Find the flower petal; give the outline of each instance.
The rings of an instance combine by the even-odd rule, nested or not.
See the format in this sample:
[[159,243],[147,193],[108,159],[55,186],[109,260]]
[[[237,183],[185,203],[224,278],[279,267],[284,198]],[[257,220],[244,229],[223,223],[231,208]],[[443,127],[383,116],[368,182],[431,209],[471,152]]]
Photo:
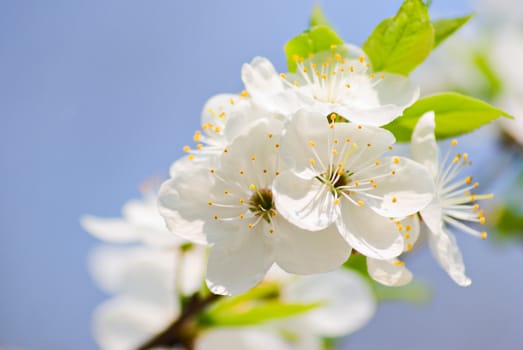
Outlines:
[[434,180],[438,176],[439,159],[439,151],[436,142],[434,133],[435,127],[435,116],[433,111],[424,114],[419,120],[412,134],[411,145],[412,158],[426,167]]
[[275,204],[276,208],[281,215],[291,223],[302,229],[314,231],[326,229],[329,225],[335,222],[338,212],[334,204],[334,198],[327,187],[318,180],[314,178],[308,180],[298,177],[289,171],[285,171],[275,178],[273,185],[273,191]]
[[171,179],[164,182],[160,188],[158,202],[160,214],[164,217],[168,229],[183,238],[199,244],[207,244],[207,238],[203,232],[205,212],[207,210],[206,205],[208,201],[208,195],[213,182],[208,169],[189,168],[185,168],[183,173],[179,172],[177,177]]
[[251,327],[238,327],[236,328],[213,328],[204,332],[196,339],[195,350],[237,349],[238,350],[264,350],[268,349],[275,350],[292,350],[282,338],[278,336],[276,332],[271,332],[266,330],[262,330]]
[[88,232],[97,238],[104,241],[114,243],[128,243],[137,241],[142,237],[139,231],[136,227],[125,220],[118,218],[101,218],[89,215],[83,215],[80,220],[82,227]]
[[393,258],[401,254],[404,246],[404,240],[397,228],[395,223],[388,218],[379,215],[365,205],[360,207],[351,203],[347,200],[343,199],[341,205],[341,215],[336,222],[339,231],[351,246],[359,252],[369,257],[383,260]]
[[352,103],[342,104],[332,110],[344,116],[352,122],[370,126],[380,126],[385,125],[402,115],[404,110],[415,102],[419,98],[420,92],[419,87],[406,77],[396,74],[384,73],[382,78],[374,87],[372,92],[377,96],[378,106],[374,106],[371,103],[367,109],[362,106],[356,106]]
[[432,201],[435,191],[433,182],[425,167],[407,158],[398,157],[382,158],[379,166],[369,168],[365,171],[354,173],[353,180],[362,182],[371,180],[368,179],[376,179],[376,188],[363,192],[357,192],[366,204],[380,215],[390,217],[403,217],[417,212],[423,209]]
[[469,286],[471,284],[471,280],[465,275],[465,268],[460,250],[452,233],[451,233],[444,228],[439,229],[441,230],[434,232],[433,230],[429,235],[429,246],[434,257],[440,265],[457,284],[463,287]]
[[385,260],[380,260],[369,258],[367,258],[367,270],[370,276],[376,281],[384,285],[389,286],[402,286],[408,284],[412,279],[412,273],[401,263],[397,259]]
[[295,321],[302,325],[302,329],[314,334],[330,337],[344,336],[356,331],[365,325],[375,313],[377,305],[372,293],[366,281],[356,273],[348,270],[338,270],[329,273],[300,277],[290,282],[283,287],[282,294],[284,299],[293,302],[307,303],[312,302],[324,302],[325,304],[305,314],[296,317]]
[[439,232],[442,230],[443,222],[443,211],[441,206],[435,197],[432,202],[426,207],[419,212],[424,222],[432,232]]
[[264,224],[260,223],[259,225],[248,232],[241,230],[235,232],[231,232],[213,245],[210,250],[207,269],[207,284],[210,290],[215,294],[228,295],[236,295],[244,292],[255,286],[262,280],[274,261],[274,249],[270,239],[263,229],[257,229]]
[[324,230],[314,232],[300,229],[281,218],[274,218],[275,233],[274,234],[278,241],[276,247],[275,258],[276,262],[281,268],[290,273],[299,274],[307,274],[331,271],[337,268],[347,260],[351,251],[350,247],[341,236],[334,225],[332,225]]

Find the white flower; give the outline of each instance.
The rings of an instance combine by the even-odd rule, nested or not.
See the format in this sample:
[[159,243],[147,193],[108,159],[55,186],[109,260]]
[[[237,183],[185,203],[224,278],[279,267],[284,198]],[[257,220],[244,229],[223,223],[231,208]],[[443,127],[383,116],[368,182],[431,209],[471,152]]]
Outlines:
[[[433,112],[429,112],[420,118],[412,136],[412,152],[413,158],[427,167],[434,181],[436,191],[433,201],[424,209],[420,211],[421,216],[428,229],[429,245],[434,256],[441,266],[458,285],[465,286],[470,285],[471,281],[465,274],[465,269],[460,251],[452,234],[447,228],[451,226],[459,230],[477,237],[486,238],[487,234],[470,227],[462,221],[483,224],[486,220],[476,201],[492,198],[492,195],[478,195],[471,192],[478,187],[479,183],[473,183],[471,176],[454,181],[464,167],[469,163],[467,154],[458,154],[451,158],[449,149],[440,165],[439,160],[439,154],[434,134],[435,123]],[[452,140],[452,146],[456,145],[458,141]]]
[[346,58],[333,51],[319,53],[308,59],[294,57],[298,66],[295,74],[277,74],[271,62],[264,58],[257,57],[249,64],[245,64],[242,69],[242,78],[246,88],[254,102],[272,111],[289,116],[303,107],[327,115],[334,112],[339,114],[350,121],[365,125],[381,126],[386,124],[402,114],[404,110],[419,98],[419,89],[405,77],[398,75],[387,73],[376,74],[368,72],[370,68],[362,51],[355,46],[347,45],[348,54]]
[[363,126],[352,123],[328,123],[322,113],[302,111],[297,113],[287,126],[281,149],[282,159],[289,169],[277,177],[274,187],[276,205],[285,218],[295,225],[307,230],[319,230],[329,228],[335,223],[340,233],[351,246],[366,256],[378,259],[389,259],[398,256],[404,249],[404,239],[396,224],[391,218],[402,218],[416,212],[428,204],[432,200],[433,185],[424,167],[406,158],[394,157],[380,158],[395,141],[394,136],[386,130],[375,127]]
[[303,274],[330,271],[341,265],[350,254],[350,249],[334,228],[326,228],[320,232],[312,232],[300,229],[287,222],[281,215],[273,194],[273,183],[280,173],[279,155],[281,122],[273,117],[256,121],[246,133],[236,138],[224,151],[216,168],[186,168],[182,174],[164,183],[161,188],[159,201],[160,211],[173,232],[180,233],[184,228],[176,225],[176,221],[188,222],[199,227],[199,231],[182,232],[184,238],[198,240],[203,237],[211,245],[207,275],[208,286],[215,294],[237,294],[256,286],[274,262],[288,272]]
[[118,295],[96,308],[93,318],[93,330],[95,338],[103,350],[126,350],[138,347],[142,343],[158,333],[174,320],[179,313],[178,297],[175,288],[176,271],[175,266],[175,251],[160,250],[146,247],[132,248],[114,248],[104,247],[96,250],[91,257],[91,272],[102,288]]

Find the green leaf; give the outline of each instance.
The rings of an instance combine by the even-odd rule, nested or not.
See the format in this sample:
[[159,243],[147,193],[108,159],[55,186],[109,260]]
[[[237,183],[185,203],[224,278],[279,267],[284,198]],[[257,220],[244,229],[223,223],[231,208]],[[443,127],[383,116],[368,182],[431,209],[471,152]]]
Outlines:
[[374,290],[377,297],[378,301],[382,302],[399,301],[404,301],[416,304],[420,304],[427,303],[431,298],[430,288],[426,284],[422,282],[417,281],[413,281],[407,285],[400,287],[389,287],[378,284],[375,285]]
[[309,24],[310,28],[320,25],[332,27],[328,20],[324,14],[322,9],[320,5],[316,4],[314,7],[311,15]]
[[296,304],[288,304],[277,301],[268,301],[248,307],[249,305],[242,304],[237,307],[224,310],[222,308],[221,312],[206,312],[203,317],[205,321],[203,323],[210,326],[244,326],[255,325],[274,320],[298,315],[309,311],[322,305],[322,303]]
[[363,48],[369,57],[372,63],[374,71],[379,71],[395,73],[407,75],[417,66],[423,62],[433,49],[434,45],[434,29],[431,23],[426,5],[420,0],[405,0],[399,10],[395,17],[388,18],[383,21],[375,28],[373,32],[363,45]]
[[342,55],[346,55],[346,50],[344,46],[344,42],[330,27],[323,25],[317,25],[305,31],[287,42],[284,48],[287,59],[288,69],[289,72],[295,72],[297,67],[296,62],[297,57],[305,58],[309,57],[309,55],[328,50],[333,50],[333,53],[338,53]]
[[422,98],[413,105],[404,111],[403,115],[384,127],[390,131],[395,135],[398,142],[406,142],[410,141],[412,133],[417,122],[420,117],[427,112],[434,111],[436,124],[435,133],[437,139],[443,139],[468,133],[502,116],[509,118],[514,118],[504,111],[480,100],[456,93],[442,93]]
[[465,24],[474,16],[472,14],[462,17],[455,18],[449,19],[441,19],[433,22],[435,33],[434,47],[438,46],[449,37],[453,34]]
[[473,57],[473,61],[475,65],[480,72],[487,81],[484,94],[490,99],[495,99],[499,95],[502,90],[503,83],[494,70],[487,54],[487,52],[483,52],[477,51]]

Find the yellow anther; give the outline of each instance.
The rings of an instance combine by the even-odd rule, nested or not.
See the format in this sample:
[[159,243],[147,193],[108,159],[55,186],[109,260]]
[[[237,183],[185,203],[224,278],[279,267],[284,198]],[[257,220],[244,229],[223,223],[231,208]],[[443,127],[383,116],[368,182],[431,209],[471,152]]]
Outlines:
[[403,229],[403,226],[400,224],[397,225],[397,230],[400,231],[404,230]]
[[358,206],[363,206],[365,204],[363,200],[358,200],[357,202]]
[[406,225],[405,229],[407,232],[411,230],[411,226],[410,225]]
[[326,80],[327,77],[326,74],[321,74],[321,78],[322,80]]
[[270,132],[268,135],[268,138],[272,138],[273,136],[272,132],[271,134]]
[[466,153],[464,153],[462,157],[463,157],[464,160],[467,160],[468,158],[468,154]]
[[284,73],[280,73],[280,77],[283,79],[287,78],[286,77],[286,74]]
[[312,147],[316,147],[316,143],[315,142],[311,140],[310,142],[309,140],[309,145]]
[[335,60],[340,61],[342,58],[342,56],[338,53],[337,52],[334,56]]
[[213,216],[214,220],[218,220],[219,216],[218,218],[218,215],[215,215]]
[[455,139],[454,138],[451,142],[452,146],[456,146],[458,143],[459,142]]
[[252,155],[254,156],[251,156],[251,160],[254,161],[256,160],[256,156]]
[[385,79],[385,75],[383,74],[381,74],[380,77],[380,79],[383,79],[381,80]]
[[478,218],[482,217],[483,215],[484,217],[484,211],[482,210],[480,210],[477,215],[478,215]]
[[255,226],[251,223],[249,223],[248,226],[249,229],[251,229]]
[[248,97],[248,92],[245,90],[244,89],[241,93],[241,96],[244,97]]
[[305,66],[303,69],[303,73],[307,73],[308,71],[308,70]]
[[465,183],[467,184],[470,184],[471,183],[473,178],[471,177],[473,176],[469,176],[465,179]]
[[359,58],[359,62],[362,63],[365,61],[365,57],[362,55],[360,55]]
[[201,133],[200,131],[196,131],[193,136],[193,141],[195,142],[199,142],[201,137]]
[[394,157],[393,160],[394,163],[397,164],[400,162],[400,158],[398,157]]
[[224,148],[224,153],[228,153],[229,152],[228,148]]
[[408,243],[406,247],[408,248],[406,249],[410,251],[411,249],[412,251],[413,245],[411,243]]
[[457,154],[456,157],[451,161],[454,163],[455,163],[459,162],[460,158],[459,154],[458,156]]
[[472,208],[473,211],[475,211],[479,210],[479,205],[478,204],[474,204]]
[[313,69],[316,69],[317,65],[316,63],[312,63],[311,66]]
[[345,140],[345,142],[350,143],[351,141],[351,139],[347,137]]
[[218,116],[220,118],[224,118],[225,116],[225,112],[221,112]]
[[208,205],[211,206],[213,205],[213,202],[212,201],[208,201]]
[[208,171],[210,171],[210,173],[214,174],[215,173],[215,169],[213,168],[212,168]]
[[190,152],[191,148],[188,146],[184,146],[183,149],[184,152]]
[[484,225],[486,222],[486,218],[484,217],[480,217],[479,220],[480,224]]
[[409,239],[411,236],[411,235],[407,233],[404,235],[405,239]]
[[335,198],[333,203],[335,204],[333,205],[339,205],[340,201],[339,198]]
[[215,132],[218,133],[222,132],[221,131],[221,128],[218,126],[215,127]]
[[201,144],[197,144],[196,148],[199,150],[201,150],[203,147],[203,145]]
[[479,186],[479,183],[477,182],[475,183],[474,183],[473,187],[476,188],[480,187]]
[[335,121],[337,116],[336,113],[331,113],[329,117],[332,122],[333,122]]
[[229,101],[232,106],[233,104],[234,106],[235,102],[234,98],[231,97]]
[[336,123],[330,123],[329,126],[329,128],[333,129],[334,128],[334,124]]
[[339,142],[339,141],[336,137],[334,140],[333,138],[333,143],[336,144],[340,143]]
[[401,261],[394,261],[394,265],[401,267],[405,266],[405,263]]
[[275,143],[275,148],[279,148],[280,146],[281,145],[277,143],[276,145]]
[[280,172],[279,171],[275,171],[275,176],[279,176],[280,174]]
[[396,203],[397,202],[397,198],[396,197],[392,197],[391,201],[393,202],[391,203]]
[[476,201],[476,195],[471,195],[470,200],[471,201]]
[[337,48],[337,45],[333,44],[329,47],[334,50],[335,49]]
[[359,181],[355,181],[354,184],[354,186],[358,187],[360,185]]
[[373,185],[372,183],[372,187],[375,189],[378,188],[378,185],[374,183]]
[[225,191],[224,189],[224,194],[227,195],[231,192],[230,191],[226,189]]
[[274,230],[273,229],[269,229],[269,232],[271,235],[274,234]]
[[369,143],[368,142],[367,147],[371,147],[373,145]]
[[335,149],[333,149],[332,152],[333,155],[337,155],[338,153],[339,152]]
[[241,198],[239,200],[240,204],[244,204],[245,202],[245,200]]
[[293,55],[292,56],[293,61],[297,62],[297,60],[298,62],[300,58],[301,57],[296,54],[295,54]]
[[188,156],[189,160],[194,160],[195,156],[192,154],[191,154]]
[[392,175],[396,175],[397,171],[396,173],[396,170],[392,170],[391,173]]
[[293,83],[294,86],[298,87],[299,85],[298,81],[295,80]]
[[361,130],[363,127],[362,125],[358,125],[357,128]]
[[352,86],[348,83],[346,84],[345,85],[346,88],[350,88]]
[[388,148],[391,152],[393,150],[393,146],[388,146]]
[[375,165],[378,166],[380,165],[380,162],[379,161],[375,161]]
[[315,159],[311,158],[309,160],[310,165],[314,166],[315,164]]
[[244,214],[240,214],[239,217],[240,219],[244,219]]
[[481,237],[483,240],[487,239],[488,234],[486,233],[488,232],[483,232],[481,233]]
[[268,170],[264,168],[262,171],[265,175],[268,171]]
[[250,184],[249,186],[249,190],[253,191],[256,190],[256,186],[254,184]]
[[371,73],[369,77],[372,79],[376,78],[375,77],[375,75],[373,72],[372,75]]

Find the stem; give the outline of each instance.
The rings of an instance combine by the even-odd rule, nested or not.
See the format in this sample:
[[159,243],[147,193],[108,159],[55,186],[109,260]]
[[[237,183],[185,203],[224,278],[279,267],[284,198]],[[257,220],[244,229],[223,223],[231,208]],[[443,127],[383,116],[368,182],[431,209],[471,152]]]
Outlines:
[[193,324],[200,313],[210,304],[221,297],[212,293],[203,299],[199,294],[194,294],[187,302],[183,309],[183,311],[179,318],[175,320],[166,328],[161,332],[137,348],[137,350],[146,350],[158,347],[168,347],[181,346],[188,350],[192,350],[194,347],[194,333]]

